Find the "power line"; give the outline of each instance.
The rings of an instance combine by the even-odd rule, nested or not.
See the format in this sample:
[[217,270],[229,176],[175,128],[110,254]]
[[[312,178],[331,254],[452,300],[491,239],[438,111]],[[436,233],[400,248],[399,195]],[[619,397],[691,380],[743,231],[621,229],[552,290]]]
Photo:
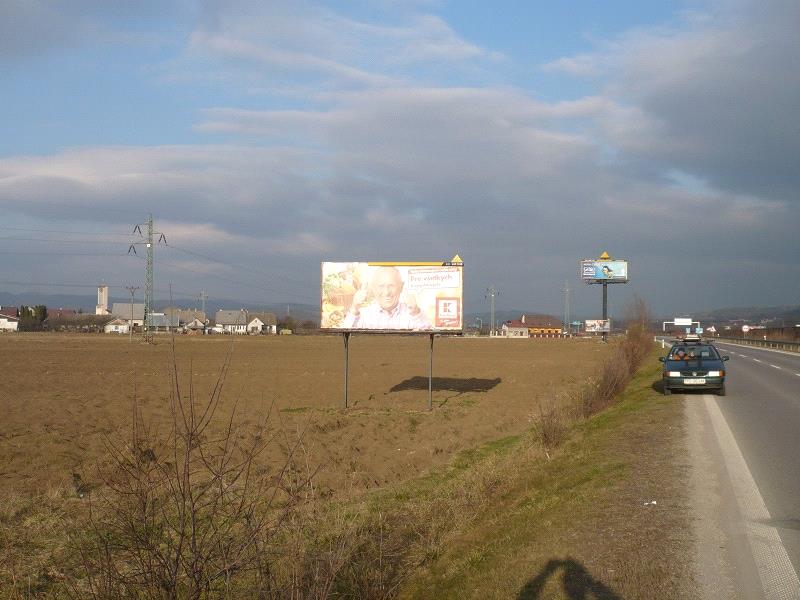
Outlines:
[[114,232],[102,233],[96,232],[74,231],[43,229],[31,228],[9,227],[4,227],[0,226],[0,231],[22,231],[42,233],[56,233],[63,234],[86,235],[98,235],[103,236],[108,235],[129,237],[129,233],[118,233]]
[[18,237],[0,237],[0,240],[7,241],[22,241],[33,242],[56,243],[90,244],[111,245],[119,244],[119,241],[115,240],[110,240],[106,241],[102,240],[87,240],[53,239]]
[[80,253],[58,252],[53,251],[49,252],[21,251],[6,251],[0,250],[0,254],[15,255],[25,255],[48,256],[77,256],[106,257],[110,256],[123,257],[123,258],[128,256],[126,254],[104,253]]
[[198,252],[175,246],[170,244],[167,247],[178,251],[214,262],[224,266],[226,266],[250,273],[254,272],[259,273],[272,279],[281,279],[287,283],[304,286],[305,282],[294,280],[285,276],[269,273],[255,267],[239,265],[203,254]]

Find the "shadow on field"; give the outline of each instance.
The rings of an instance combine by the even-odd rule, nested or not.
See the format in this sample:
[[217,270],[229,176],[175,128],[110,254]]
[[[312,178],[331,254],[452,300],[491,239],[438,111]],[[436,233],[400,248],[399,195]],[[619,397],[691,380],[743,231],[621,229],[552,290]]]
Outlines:
[[[453,378],[433,377],[432,382],[432,391],[452,391],[460,394],[470,392],[487,392],[495,387],[501,382],[501,378],[490,379],[468,378]],[[394,392],[412,390],[428,390],[429,378],[425,376],[416,376],[405,380],[393,386],[389,391]]]
[[565,596],[571,600],[587,600],[591,598],[599,600],[622,600],[621,596],[617,594],[606,585],[592,577],[582,564],[568,557],[566,560],[550,560],[538,575],[527,583],[519,592],[516,600],[532,600],[541,598],[545,586],[550,579],[562,571],[561,580]]

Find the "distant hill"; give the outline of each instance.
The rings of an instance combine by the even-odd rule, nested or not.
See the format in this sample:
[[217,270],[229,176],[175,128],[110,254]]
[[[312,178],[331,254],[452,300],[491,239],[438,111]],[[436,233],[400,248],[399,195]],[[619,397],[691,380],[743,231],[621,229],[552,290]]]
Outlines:
[[792,325],[800,323],[800,305],[793,306],[763,307],[735,307],[716,309],[697,313],[695,318],[704,321],[719,322],[737,320],[742,320],[752,324],[759,323],[771,323]]

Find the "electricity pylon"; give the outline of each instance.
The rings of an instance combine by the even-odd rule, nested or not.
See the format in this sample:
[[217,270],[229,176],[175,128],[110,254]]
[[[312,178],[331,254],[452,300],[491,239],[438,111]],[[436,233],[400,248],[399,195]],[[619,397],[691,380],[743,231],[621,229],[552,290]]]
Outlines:
[[[146,222],[135,226],[133,230],[133,234],[138,234],[142,240],[130,244],[128,252],[136,254],[136,245],[145,245],[146,249],[146,268],[143,329],[143,339],[150,344],[153,340],[153,334],[151,324],[153,309],[153,287],[154,235],[158,235],[158,243],[168,244],[164,233],[154,231],[153,220],[152,214],[149,214]],[[147,229],[147,235],[142,234],[141,225],[146,225]]]

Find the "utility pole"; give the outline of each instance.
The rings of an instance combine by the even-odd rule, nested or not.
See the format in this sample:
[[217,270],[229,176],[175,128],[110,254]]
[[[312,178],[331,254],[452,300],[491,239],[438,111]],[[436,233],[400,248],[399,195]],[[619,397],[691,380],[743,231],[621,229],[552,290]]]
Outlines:
[[[141,240],[130,244],[128,252],[136,254],[136,245],[145,245],[146,249],[146,268],[144,310],[143,334],[144,340],[150,344],[153,340],[153,334],[151,330],[149,322],[154,311],[153,306],[153,278],[154,244],[153,239],[155,234],[159,234],[158,243],[162,242],[167,245],[166,237],[163,233],[154,231],[153,218],[150,213],[146,222],[142,224],[138,224],[133,228],[133,233],[140,236]],[[147,235],[142,234],[141,225],[145,225],[147,229]]]
[[129,324],[129,332],[130,342],[133,343],[133,318],[134,316],[133,311],[134,297],[136,290],[140,289],[139,286],[124,286],[129,292],[131,296],[130,308],[131,310],[131,318]]
[[567,281],[565,281],[564,291],[565,295],[564,318],[564,325],[567,334],[571,334],[570,315],[570,289]]
[[204,318],[204,322],[206,318],[205,309],[206,304],[205,303],[208,296],[205,291],[206,290],[201,290],[200,296],[199,297],[201,301],[202,311]]
[[491,328],[490,332],[490,336],[494,336],[496,334],[495,325],[495,297],[499,295],[499,291],[493,286],[489,286],[491,287],[487,288],[485,297],[490,299]]

